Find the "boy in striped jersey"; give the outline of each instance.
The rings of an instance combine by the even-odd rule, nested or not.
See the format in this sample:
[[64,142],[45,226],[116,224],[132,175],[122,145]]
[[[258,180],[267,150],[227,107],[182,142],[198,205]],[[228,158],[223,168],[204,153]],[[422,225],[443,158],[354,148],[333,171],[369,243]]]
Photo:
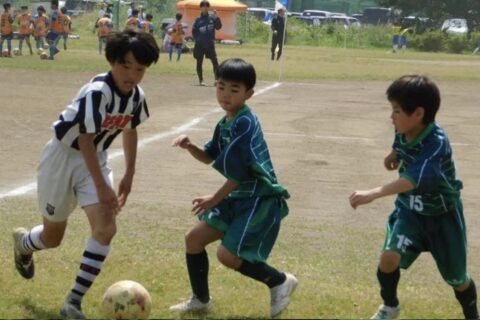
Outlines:
[[[29,279],[34,276],[33,252],[59,246],[62,240],[67,224],[67,219],[78,203],[84,210],[88,218],[92,233],[84,252],[74,286],[68,295],[61,310],[63,316],[76,319],[85,319],[81,309],[82,298],[95,280],[110,249],[110,244],[116,232],[116,216],[125,204],[131,189],[135,170],[137,143],[137,134],[136,127],[147,119],[149,115],[143,91],[138,85],[141,81],[147,68],[158,60],[159,48],[154,38],[150,34],[125,31],[111,35],[107,42],[106,57],[111,66],[111,72],[98,75],[80,89],[73,101],[53,124],[55,136],[45,146],[40,161],[37,178],[39,207],[43,216],[43,223],[28,231],[21,227],[13,232],[15,265],[18,271],[23,277]],[[113,174],[107,163],[107,149],[119,133],[123,135],[123,149],[125,156],[126,170],[119,184],[118,195],[113,190]]]
[[460,193],[462,182],[457,179],[451,149],[447,135],[435,121],[435,117],[440,105],[440,95],[438,87],[428,77],[417,75],[406,75],[394,81],[387,90],[387,95],[392,107],[391,117],[396,131],[392,152],[383,161],[388,171],[398,169],[400,178],[390,183],[370,190],[356,191],[350,196],[350,204],[354,208],[384,196],[397,194],[394,212],[388,217],[386,238],[377,272],[383,303],[372,318],[377,319],[393,319],[399,316],[400,307],[397,295],[397,287],[400,276],[400,268],[407,269],[423,251],[430,251],[444,280],[453,287],[455,295],[462,307],[466,319],[478,319],[477,300],[475,284],[467,272],[467,251],[466,230]]
[[172,145],[185,149],[196,159],[206,164],[210,164],[226,178],[225,183],[212,195],[198,197],[193,200],[193,214],[199,216],[199,222],[186,234],[186,260],[193,296],[185,302],[172,306],[171,310],[182,312],[209,312],[212,306],[208,285],[208,276],[209,262],[205,248],[208,244],[221,239],[221,243],[217,249],[217,257],[222,264],[268,286],[271,293],[271,316],[277,315],[288,306],[291,295],[297,285],[297,279],[291,274],[281,272],[265,263],[274,244],[279,231],[281,220],[289,213],[286,201],[289,195],[286,189],[278,183],[258,118],[245,103],[253,94],[256,76],[253,66],[240,59],[230,59],[223,62],[217,70],[216,94],[218,102],[226,113],[216,126],[212,140],[207,143],[203,149],[192,143],[185,134],[174,139]]

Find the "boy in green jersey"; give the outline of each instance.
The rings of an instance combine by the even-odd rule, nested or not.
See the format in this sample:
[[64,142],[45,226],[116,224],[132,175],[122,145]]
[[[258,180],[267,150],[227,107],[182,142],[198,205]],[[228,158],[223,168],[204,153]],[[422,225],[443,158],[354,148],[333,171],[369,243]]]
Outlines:
[[350,204],[354,208],[384,196],[397,194],[394,212],[388,217],[386,238],[378,267],[377,276],[381,287],[380,294],[384,302],[372,319],[393,319],[399,316],[400,307],[397,295],[397,287],[400,276],[399,268],[407,269],[423,251],[430,251],[443,278],[454,289],[455,295],[462,307],[466,319],[478,319],[477,300],[475,284],[468,274],[466,265],[467,251],[466,230],[460,193],[462,182],[457,179],[451,149],[447,135],[435,121],[435,117],[440,105],[440,95],[438,87],[428,77],[417,75],[407,75],[398,79],[391,84],[386,93],[392,106],[391,118],[396,132],[392,150],[383,162],[388,171],[398,169],[400,178],[390,183],[370,190],[355,191],[350,197]]
[[288,208],[285,200],[290,197],[287,190],[278,183],[258,118],[244,102],[253,96],[256,76],[253,66],[240,59],[230,59],[223,62],[217,69],[216,93],[218,102],[225,111],[225,115],[217,124],[211,141],[206,144],[203,149],[192,143],[186,135],[182,135],[173,140],[172,145],[185,149],[196,159],[206,164],[210,164],[226,178],[225,183],[212,195],[198,197],[193,200],[192,214],[199,216],[199,222],[186,234],[186,260],[193,296],[185,302],[172,306],[171,310],[183,312],[209,312],[212,306],[208,285],[208,257],[205,248],[208,244],[221,239],[221,243],[217,249],[217,258],[224,265],[246,276],[264,283],[270,288],[271,298],[271,316],[277,315],[287,307],[292,293],[297,285],[297,279],[291,274],[281,272],[265,263],[274,244],[279,231],[281,219],[288,214]]

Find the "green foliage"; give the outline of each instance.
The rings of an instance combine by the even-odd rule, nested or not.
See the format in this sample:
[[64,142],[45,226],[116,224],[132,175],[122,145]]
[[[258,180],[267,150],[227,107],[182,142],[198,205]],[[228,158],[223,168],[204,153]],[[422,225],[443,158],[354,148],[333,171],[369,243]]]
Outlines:
[[443,50],[444,46],[445,39],[445,35],[440,31],[434,31],[425,33],[415,36],[410,42],[409,46],[417,49],[421,51],[432,52],[438,52]]
[[468,49],[469,45],[469,42],[465,36],[451,36],[446,38],[445,45],[447,52],[452,53],[460,54],[461,53]]

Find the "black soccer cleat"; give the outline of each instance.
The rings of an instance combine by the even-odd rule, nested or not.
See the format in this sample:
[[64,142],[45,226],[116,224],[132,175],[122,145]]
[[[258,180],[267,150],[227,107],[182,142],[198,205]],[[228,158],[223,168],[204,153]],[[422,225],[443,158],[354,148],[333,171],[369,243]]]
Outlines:
[[24,254],[21,246],[21,242],[24,236],[28,234],[27,230],[23,228],[18,228],[13,232],[13,236],[14,256],[15,266],[20,275],[26,279],[30,279],[33,278],[35,269],[34,268],[33,253]]

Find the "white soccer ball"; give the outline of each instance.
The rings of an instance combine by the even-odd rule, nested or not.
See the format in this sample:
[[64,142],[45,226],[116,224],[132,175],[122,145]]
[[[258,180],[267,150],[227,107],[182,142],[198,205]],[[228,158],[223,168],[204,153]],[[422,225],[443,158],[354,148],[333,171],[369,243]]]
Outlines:
[[147,319],[151,310],[151,298],[149,292],[140,284],[134,281],[124,280],[115,283],[107,289],[103,297],[102,308],[103,316],[108,319]]

